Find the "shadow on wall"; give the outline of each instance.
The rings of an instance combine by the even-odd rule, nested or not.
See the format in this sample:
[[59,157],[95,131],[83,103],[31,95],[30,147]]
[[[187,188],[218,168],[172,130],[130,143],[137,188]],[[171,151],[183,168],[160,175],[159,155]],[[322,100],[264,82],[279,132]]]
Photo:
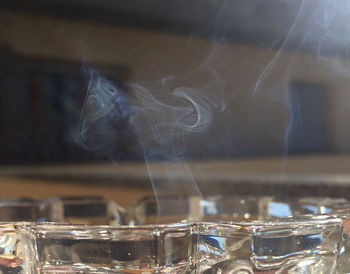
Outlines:
[[291,112],[292,122],[290,126],[288,149],[289,153],[302,153],[302,154],[327,151],[327,119],[326,115],[327,111],[327,99],[326,86],[319,84],[315,84],[304,82],[296,82],[291,85],[290,95],[291,101]]
[[[21,56],[12,55],[8,48],[2,47],[0,51],[1,59],[6,61],[1,66],[0,87],[1,91],[0,96],[0,163],[5,164],[83,161],[97,160],[98,158],[76,144],[75,139],[86,88],[83,75],[81,74],[81,63],[67,62],[56,60],[32,59]],[[118,75],[123,79],[128,79],[128,68],[120,66],[105,67],[106,74]],[[136,156],[124,154],[125,160]]]

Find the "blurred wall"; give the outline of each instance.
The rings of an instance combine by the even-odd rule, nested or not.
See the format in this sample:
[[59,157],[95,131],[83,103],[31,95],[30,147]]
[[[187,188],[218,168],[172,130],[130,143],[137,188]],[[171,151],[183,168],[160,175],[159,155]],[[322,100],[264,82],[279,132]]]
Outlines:
[[[46,60],[59,60],[79,63],[86,61],[93,63],[97,68],[104,66],[115,66],[126,67],[128,71],[127,81],[158,81],[172,75],[172,85],[187,86],[199,88],[211,78],[220,79],[216,95],[225,100],[227,109],[221,113],[215,112],[214,123],[211,131],[202,137],[189,136],[187,142],[190,157],[232,157],[270,155],[285,153],[286,131],[294,129],[291,125],[291,106],[289,92],[291,84],[295,82],[323,85],[326,92],[325,125],[326,131],[323,135],[327,142],[320,152],[350,152],[350,127],[347,122],[350,112],[350,94],[348,90],[350,83],[347,73],[337,70],[338,65],[344,66],[348,61],[336,56],[312,56],[305,52],[283,51],[276,56],[276,50],[269,50],[250,45],[238,44],[233,41],[216,44],[207,39],[171,33],[136,29],[103,24],[65,20],[5,12],[0,12],[0,43],[10,50],[11,54]],[[200,73],[198,68],[209,68],[214,74]],[[197,77],[183,77],[190,74],[194,71],[199,71]],[[9,113],[2,113],[1,119],[5,119]],[[293,123],[301,122],[303,119],[294,119]]]

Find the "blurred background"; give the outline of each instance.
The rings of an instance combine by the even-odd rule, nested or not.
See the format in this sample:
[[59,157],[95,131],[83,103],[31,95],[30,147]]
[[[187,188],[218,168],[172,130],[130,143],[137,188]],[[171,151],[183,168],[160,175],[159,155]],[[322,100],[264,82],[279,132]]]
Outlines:
[[[281,192],[276,187],[287,181],[293,194],[296,182],[307,188],[309,181],[319,184],[336,182],[338,189],[348,189],[350,159],[346,156],[350,149],[350,65],[349,61],[350,23],[350,4],[339,0],[332,1],[240,0],[179,0],[175,1],[153,0],[145,1],[135,0],[13,1],[0,1],[0,162],[4,176],[37,179],[43,192],[26,191],[22,195],[47,195],[72,193],[75,187],[72,182],[96,184],[90,192],[106,194],[101,184],[121,182],[122,187],[145,187],[151,189],[140,151],[135,150],[135,139],[127,138],[106,149],[108,153],[97,153],[81,145],[79,138],[80,117],[89,81],[84,70],[87,63],[99,71],[117,87],[125,87],[125,92],[129,93],[128,84],[136,82],[145,87],[157,98],[167,96],[176,87],[187,87],[208,92],[224,105],[223,109],[213,108],[213,121],[207,132],[185,135],[182,154],[189,162],[198,181],[235,185],[232,192],[240,190],[246,193],[252,184],[272,184],[269,192]],[[67,187],[65,191],[57,185],[52,190],[44,184],[53,177]],[[110,150],[115,154],[112,158],[118,160],[118,166],[110,165]],[[337,195],[338,191],[328,192],[334,187],[333,183],[324,194]],[[15,195],[22,185],[14,188],[7,195]],[[10,190],[8,178],[2,184]],[[168,89],[156,89],[161,85],[166,85]]]

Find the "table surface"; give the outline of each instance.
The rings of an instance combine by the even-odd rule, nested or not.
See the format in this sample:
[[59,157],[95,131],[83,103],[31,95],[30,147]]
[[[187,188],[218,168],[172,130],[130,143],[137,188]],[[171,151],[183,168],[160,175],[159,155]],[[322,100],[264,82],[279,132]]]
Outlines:
[[[286,158],[277,157],[256,159],[195,161],[188,162],[188,166],[203,192],[215,193],[264,194],[284,193],[280,188],[287,188],[290,193],[299,195],[300,191],[307,195],[319,194],[325,196],[350,196],[350,155],[315,155],[311,156],[293,156]],[[153,195],[147,167],[144,163],[122,163],[116,164],[100,163],[98,164],[62,165],[46,166],[4,166],[0,168],[0,178],[1,196],[16,196],[45,197],[59,195],[100,195],[117,201],[123,206],[127,206],[140,197],[146,195]],[[187,167],[182,163],[173,163],[169,165],[177,181],[184,182],[189,181],[189,173],[183,172]],[[165,174],[163,165],[159,163],[153,163],[151,167],[153,179],[160,181],[170,174]],[[314,194],[312,189],[317,189]]]

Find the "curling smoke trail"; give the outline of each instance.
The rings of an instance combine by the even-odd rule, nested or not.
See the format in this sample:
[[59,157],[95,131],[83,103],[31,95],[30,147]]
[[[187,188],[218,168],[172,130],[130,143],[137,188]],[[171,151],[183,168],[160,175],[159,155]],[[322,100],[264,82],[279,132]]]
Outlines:
[[[177,88],[171,93],[173,105],[163,103],[156,98],[143,86],[131,83],[127,88],[130,94],[116,87],[93,69],[88,69],[89,84],[81,116],[81,139],[88,148],[98,151],[102,143],[114,145],[118,138],[125,138],[125,133],[129,136],[135,135],[142,150],[156,198],[167,193],[180,193],[188,195],[201,197],[200,191],[183,157],[183,142],[186,134],[207,132],[212,123],[212,113],[211,108],[219,105],[212,102],[200,92],[194,89],[183,87]],[[101,138],[91,138],[91,133],[98,130]],[[162,214],[162,204],[158,204],[159,215]],[[113,130],[110,123],[105,123],[106,119],[112,121]],[[157,162],[157,166],[150,163]]]

